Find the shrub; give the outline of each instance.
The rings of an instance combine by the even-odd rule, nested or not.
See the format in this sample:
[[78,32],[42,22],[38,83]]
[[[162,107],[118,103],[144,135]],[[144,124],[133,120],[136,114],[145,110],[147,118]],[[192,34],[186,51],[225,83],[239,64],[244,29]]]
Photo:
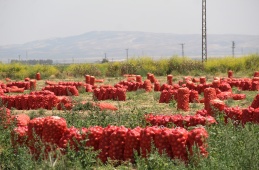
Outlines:
[[75,77],[81,77],[87,74],[94,76],[101,76],[101,72],[99,68],[98,68],[96,64],[73,64],[69,65],[67,68],[66,67],[64,71],[66,71],[68,75],[69,74]]
[[108,63],[107,70],[106,74],[105,75],[109,77],[116,77],[121,76],[120,72],[121,64],[120,62],[114,62],[112,63]]

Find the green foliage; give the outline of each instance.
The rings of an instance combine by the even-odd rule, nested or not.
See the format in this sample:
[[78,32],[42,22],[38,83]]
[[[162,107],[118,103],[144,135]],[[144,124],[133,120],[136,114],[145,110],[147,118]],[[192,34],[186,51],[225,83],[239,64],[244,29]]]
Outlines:
[[48,78],[52,75],[56,75],[59,74],[59,70],[54,66],[50,65],[36,65],[32,66],[26,66],[31,68],[29,70],[29,68],[27,69],[31,72],[30,73],[29,77],[34,78],[35,78],[35,74],[39,72],[41,74],[41,78],[44,79]]
[[56,166],[57,169],[73,169],[76,167],[80,169],[94,169],[94,165],[95,167],[98,160],[97,159],[97,158],[99,151],[94,151],[93,148],[90,148],[85,146],[86,141],[81,141],[83,142],[79,145],[81,146],[77,152],[76,152],[68,147],[68,148],[65,155],[60,157],[60,162],[59,160]]
[[246,57],[235,58],[233,57],[224,57],[222,58],[216,58],[208,59],[208,60],[205,64],[205,71],[213,73],[221,72],[222,73],[227,73],[229,69],[235,72],[241,71],[245,69],[244,65],[245,63]]
[[155,147],[153,146],[150,153],[149,157],[145,158],[142,158],[142,157],[135,154],[136,164],[137,169],[140,170],[167,170],[171,169],[180,170],[186,169],[185,164],[182,162],[175,160],[173,160],[170,158],[165,154],[159,154],[157,149],[153,148]]
[[102,62],[100,63],[106,63],[110,61],[106,58],[103,58]]
[[169,64],[168,59],[163,58],[161,59],[156,62],[155,61],[155,66],[156,68],[154,72],[153,73],[154,75],[161,76],[167,75],[167,73],[169,69]]
[[258,54],[254,54],[250,55],[236,58],[230,57],[212,58],[208,58],[207,62],[203,63],[199,60],[189,59],[191,58],[183,57],[173,56],[169,58],[163,58],[155,60],[150,57],[131,58],[127,61],[117,62],[108,62],[92,64],[87,63],[66,65],[31,65],[19,64],[21,63],[4,64],[0,63],[0,78],[4,78],[8,77],[12,79],[22,79],[26,77],[35,78],[35,73],[40,72],[43,79],[48,78],[51,76],[58,77],[72,76],[73,77],[81,77],[87,74],[95,76],[103,76],[114,77],[121,76],[125,74],[135,74],[144,76],[148,73],[152,73],[157,76],[164,76],[170,74],[177,75],[181,74],[198,76],[206,74],[211,74],[215,75],[225,73],[229,70],[231,70],[238,74],[238,73],[245,74],[252,76],[253,72],[259,70],[259,58]]
[[[152,73],[156,70],[155,61],[150,57],[144,57],[135,59],[136,61],[136,66],[138,67],[138,71],[137,74],[139,74],[143,76],[147,74],[148,73]],[[133,62],[133,58],[130,62]]]
[[241,75],[246,75],[252,76],[255,70],[256,72],[259,68],[259,58],[258,54],[253,54],[251,55],[245,56],[236,58],[232,57],[212,58],[208,59],[209,60],[205,63],[204,64],[205,72],[212,74],[225,73],[227,73],[229,69],[230,70],[234,71],[236,73],[241,73]]
[[244,66],[246,70],[253,70],[255,71],[259,69],[259,55],[257,54],[252,54],[254,55],[246,56],[244,58]]
[[3,78],[10,77],[8,78],[15,79],[23,79],[26,77],[35,78],[36,73],[38,73],[38,71],[41,75],[41,78],[48,78],[52,75],[56,75],[59,74],[59,70],[54,66],[50,65],[26,65],[18,63],[14,63],[10,64],[0,64],[0,77]]
[[[70,126],[81,127],[100,126],[105,127],[109,125],[123,126],[131,128],[133,128],[137,126],[145,126],[146,123],[144,119],[144,115],[145,115],[142,111],[142,110],[136,108],[128,112],[120,113],[120,112],[100,111],[99,109],[92,107],[92,105],[88,103],[85,104],[81,104],[74,109],[73,108],[74,112],[65,114],[66,115],[62,114],[60,116],[64,117],[69,125]],[[86,115],[84,112],[81,111],[86,111],[87,113]]]
[[109,63],[108,66],[106,74],[106,76],[111,77],[116,77],[121,76],[121,71],[120,73],[121,69],[120,70],[121,66],[121,63],[119,62],[112,62],[114,63]]
[[75,77],[81,77],[88,74],[88,75],[97,76],[101,76],[102,74],[97,64],[73,64],[69,65],[66,69],[65,67],[65,72],[66,72],[70,75],[74,76]]
[[202,71],[204,70],[203,65],[200,61],[192,60],[188,58],[184,57],[180,57],[174,56],[169,59],[169,67],[167,71],[167,74],[172,74],[170,73],[179,74],[185,74],[185,75],[189,74],[193,71]]
[[9,147],[7,148],[6,148],[1,152],[0,153],[0,169],[19,169],[17,170],[24,169],[34,169],[35,167],[35,163],[32,158],[32,157],[29,153],[28,148],[24,147],[18,147],[15,151],[13,148]]
[[199,162],[199,169],[257,169],[259,166],[258,160],[259,158],[259,146],[258,142],[259,138],[258,131],[259,133],[259,126],[254,124],[246,124],[245,127],[237,126],[231,124],[224,125],[226,124],[221,124],[214,126],[208,128],[209,134],[209,138],[208,142],[209,148],[209,154],[208,158],[203,160]]

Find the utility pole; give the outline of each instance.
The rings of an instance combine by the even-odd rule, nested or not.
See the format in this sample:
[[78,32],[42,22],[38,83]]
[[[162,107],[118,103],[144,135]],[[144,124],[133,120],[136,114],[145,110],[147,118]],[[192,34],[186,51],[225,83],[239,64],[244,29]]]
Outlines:
[[124,49],[126,50],[127,64],[126,67],[127,73],[128,75],[128,49]]
[[234,57],[235,52],[234,54],[235,44],[235,43],[236,42],[232,41],[232,56]]
[[180,44],[182,47],[182,57],[184,57],[184,43]]
[[128,61],[128,49],[125,49],[126,51],[127,63]]
[[202,0],[202,62],[207,61],[207,34],[206,19],[206,0]]

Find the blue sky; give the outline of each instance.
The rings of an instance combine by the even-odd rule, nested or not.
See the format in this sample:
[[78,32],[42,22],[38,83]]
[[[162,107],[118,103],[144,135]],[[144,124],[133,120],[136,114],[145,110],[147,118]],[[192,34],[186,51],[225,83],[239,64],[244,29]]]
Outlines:
[[[77,35],[91,31],[138,31],[164,33],[187,34],[201,34],[201,14],[202,0],[0,0],[0,45],[15,44],[25,43],[31,41],[59,37],[63,37]],[[208,34],[234,34],[259,35],[259,0],[207,0],[207,29]]]

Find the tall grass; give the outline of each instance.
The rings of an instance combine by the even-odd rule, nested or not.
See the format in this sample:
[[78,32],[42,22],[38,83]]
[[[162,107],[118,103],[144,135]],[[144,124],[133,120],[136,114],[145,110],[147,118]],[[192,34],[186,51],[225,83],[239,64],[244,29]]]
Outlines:
[[231,57],[225,57],[223,58],[216,58],[208,59],[204,66],[205,66],[205,71],[208,72],[212,73],[216,73],[220,72],[220,73],[224,72],[225,73],[229,70],[231,70],[235,72],[243,71],[245,68],[245,63],[248,58],[246,57],[237,58]]
[[8,77],[12,79],[21,79],[27,77],[34,78],[36,73],[40,72],[43,78],[48,78],[52,75],[56,77],[63,77],[67,76],[76,77],[81,77],[87,74],[95,76],[103,76],[114,77],[121,76],[125,74],[135,74],[144,76],[148,73],[152,73],[158,76],[164,76],[170,74],[176,75],[191,74],[195,76],[198,76],[206,74],[214,75],[221,74],[226,74],[228,70],[231,70],[238,74],[245,74],[251,76],[255,70],[259,70],[259,54],[253,54],[245,56],[236,58],[231,57],[213,58],[208,58],[208,61],[203,63],[200,61],[185,57],[173,56],[169,58],[162,58],[158,60],[155,60],[150,57],[131,58],[127,61],[118,62],[100,63],[94,63],[90,64],[88,63],[65,65],[25,65],[17,63],[9,64],[0,64],[0,78],[4,78]]
[[44,78],[48,78],[52,75],[57,76],[60,72],[57,67],[50,65],[28,65],[17,63],[14,63],[10,64],[0,64],[0,78],[7,78],[18,79],[23,79],[27,77],[34,78],[35,78],[35,74],[39,72],[41,73],[41,77]]

